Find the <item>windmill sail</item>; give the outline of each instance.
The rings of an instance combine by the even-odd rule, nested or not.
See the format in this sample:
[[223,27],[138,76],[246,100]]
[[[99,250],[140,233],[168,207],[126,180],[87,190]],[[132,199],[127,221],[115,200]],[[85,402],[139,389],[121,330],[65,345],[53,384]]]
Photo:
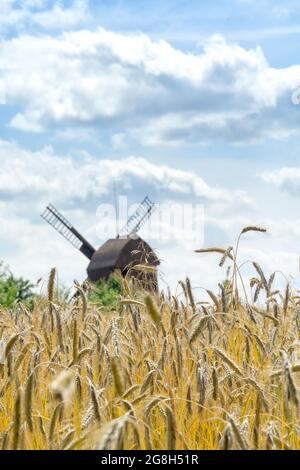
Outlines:
[[117,238],[121,238],[133,236],[151,216],[153,211],[156,205],[150,200],[147,195],[145,198],[137,209],[133,214],[128,220],[126,224],[120,231]]
[[96,250],[93,247],[71,224],[51,203],[46,208],[44,212],[41,217],[47,222],[59,233],[67,240],[76,248],[84,254],[87,258],[91,259]]

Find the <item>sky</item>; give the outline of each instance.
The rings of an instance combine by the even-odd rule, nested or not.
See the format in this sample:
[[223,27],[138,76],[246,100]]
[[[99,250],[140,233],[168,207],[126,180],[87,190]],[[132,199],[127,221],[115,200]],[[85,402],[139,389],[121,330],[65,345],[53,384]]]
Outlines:
[[[47,203],[53,203],[96,248],[110,236],[115,236],[115,226],[105,231],[100,208],[114,203],[116,196],[126,196],[130,205],[139,203],[146,194],[163,208],[162,217],[157,216],[152,225],[140,233],[157,251],[162,261],[160,269],[161,285],[169,284],[174,289],[178,280],[189,276],[195,288],[213,288],[225,277],[226,267],[219,268],[217,255],[197,255],[194,250],[206,246],[228,247],[234,245],[239,232],[247,224],[267,227],[267,234],[248,234],[243,237],[239,254],[245,276],[255,275],[248,260],[257,261],[268,274],[278,270],[297,287],[299,282],[300,224],[300,168],[299,164],[300,134],[300,3],[292,0],[284,2],[264,0],[166,1],[20,0],[0,0],[0,224],[0,258],[15,274],[35,281],[57,266],[62,282],[68,285],[75,279],[84,280],[87,260],[41,219],[40,215]],[[190,214],[185,226],[177,226],[169,215],[174,203],[178,207],[201,207],[201,212]]]

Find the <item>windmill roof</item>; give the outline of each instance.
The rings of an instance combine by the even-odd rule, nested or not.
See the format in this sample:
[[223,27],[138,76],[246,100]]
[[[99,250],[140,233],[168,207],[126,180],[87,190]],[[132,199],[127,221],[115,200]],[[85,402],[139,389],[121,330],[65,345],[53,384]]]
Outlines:
[[105,242],[96,252],[94,256],[94,260],[99,264],[101,268],[113,266],[119,267],[121,266],[117,266],[118,259],[123,250],[130,241],[128,238],[124,239],[118,238],[120,239],[110,239]]
[[146,251],[148,254],[151,253],[151,265],[158,265],[159,261],[157,257],[150,247],[145,241],[138,237],[137,239],[127,238],[108,239],[93,255],[90,265],[90,269],[122,268],[121,269],[126,268],[129,262],[135,260],[136,263],[144,258],[140,254],[133,254],[134,250]]

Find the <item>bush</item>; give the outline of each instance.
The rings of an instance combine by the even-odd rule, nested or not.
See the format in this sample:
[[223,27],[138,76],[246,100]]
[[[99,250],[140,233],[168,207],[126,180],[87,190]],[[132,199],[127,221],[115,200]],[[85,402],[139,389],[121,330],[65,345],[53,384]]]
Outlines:
[[104,306],[109,307],[115,310],[117,307],[119,298],[122,293],[122,281],[119,275],[114,274],[109,277],[107,281],[101,281],[94,286],[89,294],[89,300],[93,303]]
[[16,301],[22,301],[26,303],[30,303],[33,299],[34,295],[32,290],[33,286],[29,281],[22,278],[18,278],[14,277],[10,270],[1,263],[0,264],[0,305],[5,307],[9,307]]

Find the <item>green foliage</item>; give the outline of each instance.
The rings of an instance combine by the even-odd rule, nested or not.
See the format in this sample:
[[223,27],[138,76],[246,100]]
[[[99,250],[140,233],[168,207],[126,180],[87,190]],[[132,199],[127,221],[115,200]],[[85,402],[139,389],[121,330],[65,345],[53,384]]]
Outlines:
[[114,274],[109,277],[107,281],[101,281],[94,286],[89,294],[89,300],[93,303],[103,306],[112,308],[113,310],[117,309],[119,299],[122,292],[122,281],[119,275]]
[[34,295],[32,291],[33,286],[29,281],[22,278],[18,278],[14,277],[10,270],[1,263],[0,264],[0,305],[5,307],[9,307],[16,301],[23,301],[29,304],[32,302]]

